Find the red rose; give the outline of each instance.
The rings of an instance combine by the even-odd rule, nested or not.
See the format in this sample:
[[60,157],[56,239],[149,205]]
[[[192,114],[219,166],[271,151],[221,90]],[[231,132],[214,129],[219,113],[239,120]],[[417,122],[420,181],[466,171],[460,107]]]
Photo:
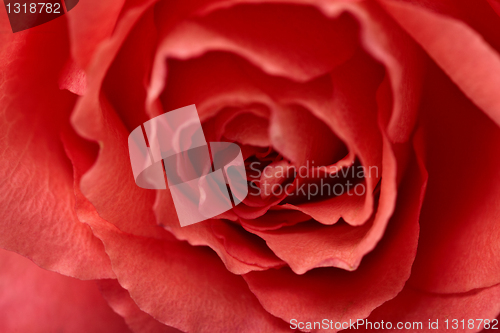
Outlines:
[[[7,251],[0,252],[2,262],[0,299],[2,331],[15,331],[120,332],[129,329],[135,332],[238,332],[337,331],[343,329],[429,331],[474,331],[499,327],[500,300],[500,154],[500,4],[496,1],[297,1],[260,3],[253,1],[101,1],[83,0],[65,16],[25,31],[11,34],[6,13],[2,10],[0,42],[1,168],[0,247],[23,255],[50,273]],[[181,228],[168,190],[144,190],[134,183],[127,147],[128,133],[154,116],[195,103],[208,141],[233,141],[242,148],[251,192],[242,203],[219,217]]]

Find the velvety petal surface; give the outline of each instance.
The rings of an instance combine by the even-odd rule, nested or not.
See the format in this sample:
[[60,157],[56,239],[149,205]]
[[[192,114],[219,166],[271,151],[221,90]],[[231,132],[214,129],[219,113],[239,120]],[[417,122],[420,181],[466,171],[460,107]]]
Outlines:
[[[60,132],[69,126],[69,114],[75,102],[75,95],[65,90],[60,90],[58,84],[59,75],[68,58],[67,32],[63,21],[55,20],[38,27],[14,34],[2,33],[0,37],[2,48],[0,56],[0,134],[2,142],[0,146],[0,217],[0,246],[30,258],[40,266],[64,274],[84,279],[107,278],[114,276],[101,242],[94,237],[89,227],[79,221],[74,208],[73,178],[70,164],[66,157],[60,139]],[[8,21],[2,20],[2,29]]]
[[[498,300],[500,296],[500,285],[459,294],[438,294],[425,292],[406,286],[400,294],[373,311],[367,319],[371,322],[390,321],[394,329],[386,331],[403,332],[414,332],[419,330],[415,323],[422,323],[421,329],[429,331],[429,322],[434,323],[438,321],[437,326],[433,324],[433,332],[444,332],[452,330],[456,332],[480,332],[484,327],[484,319],[493,320],[500,311],[500,304]],[[410,329],[397,329],[397,322],[411,323]],[[363,331],[374,331],[368,326],[363,326]],[[473,325],[468,321],[473,318]],[[445,321],[448,320],[448,329]]]
[[94,221],[93,228],[95,233],[104,243],[120,285],[129,291],[131,297],[140,308],[164,324],[186,331],[213,332],[226,332],[285,331],[283,322],[266,312],[249,289],[242,278],[229,272],[214,252],[206,247],[194,247],[183,242],[149,239],[124,234],[110,224],[106,225],[101,221]]
[[79,66],[86,68],[91,61],[93,55],[101,42],[110,37],[117,23],[118,17],[126,0],[120,0],[118,1],[79,1],[77,5],[69,12],[66,15],[68,22],[71,40],[71,48],[72,54]]
[[116,313],[123,317],[129,327],[133,332],[140,333],[180,333],[181,331],[161,323],[148,314],[142,311],[130,297],[128,291],[122,288],[116,280],[108,279],[96,281],[103,296]]
[[500,128],[468,99],[464,95],[437,66],[431,66],[428,72],[421,108],[421,120],[424,130],[424,151],[423,158],[430,176],[429,183],[420,221],[421,231],[418,254],[414,266],[410,284],[426,291],[451,293],[464,292],[474,289],[488,287],[499,283],[500,272],[499,247],[500,228],[498,222],[500,218],[500,175],[498,171],[500,156],[494,152],[500,149]]
[[[491,118],[496,124],[500,125],[500,98],[497,92],[497,88],[500,84],[500,56],[490,45],[483,40],[482,36],[460,21],[425,10],[408,4],[389,1],[381,1],[382,5],[407,32],[418,42],[469,98]],[[463,45],[467,45],[467,52],[463,52]]]
[[130,332],[123,319],[112,310],[101,295],[95,281],[83,281],[45,270],[37,266],[30,260],[12,252],[0,249],[0,331],[5,333],[24,332],[40,333],[53,332],[63,332],[86,333],[90,332],[103,333],[123,333]]

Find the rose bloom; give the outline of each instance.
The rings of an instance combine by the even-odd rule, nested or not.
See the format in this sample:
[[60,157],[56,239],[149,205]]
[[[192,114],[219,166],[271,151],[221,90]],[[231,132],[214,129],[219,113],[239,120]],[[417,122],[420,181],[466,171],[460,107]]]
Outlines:
[[[499,328],[500,296],[500,2],[496,0],[410,0],[406,1],[290,0],[270,1],[218,0],[82,0],[69,13],[42,25],[13,34],[3,5],[0,10],[0,173],[0,332],[251,332],[336,331],[347,328],[336,324],[361,320],[391,324],[422,322],[419,330],[407,326],[400,331],[431,331],[429,324],[438,321],[435,331],[476,331]],[[149,119],[169,111],[195,103],[207,141],[235,142],[241,148],[246,165],[250,192],[242,203],[217,217],[181,228],[169,190],[144,190],[134,183],[127,144],[128,133]],[[318,184],[324,175],[331,184],[360,183],[366,192],[307,196],[257,191],[269,185],[288,186],[289,191]],[[330,175],[361,167],[372,170],[355,179]],[[316,176],[286,175],[276,172],[306,166]],[[365,325],[358,330],[375,330]]]

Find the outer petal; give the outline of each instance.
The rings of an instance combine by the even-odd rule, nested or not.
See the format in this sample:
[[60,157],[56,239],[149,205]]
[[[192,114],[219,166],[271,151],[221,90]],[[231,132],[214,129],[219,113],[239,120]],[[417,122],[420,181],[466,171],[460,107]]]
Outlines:
[[428,189],[423,207],[420,221],[421,229],[421,238],[410,284],[426,291],[454,293],[495,285],[500,282],[500,227],[499,223],[500,217],[500,155],[496,152],[500,151],[500,128],[469,101],[435,65],[429,71],[421,107],[421,122],[424,129],[424,152],[423,157],[430,176]]
[[114,311],[122,316],[127,324],[133,332],[142,333],[180,333],[181,331],[163,324],[156,320],[148,314],[142,311],[130,297],[128,291],[122,288],[116,280],[108,279],[110,280],[102,280],[98,281],[99,289]]
[[70,92],[58,90],[58,76],[68,56],[67,38],[64,21],[55,20],[24,32],[0,34],[2,48],[0,56],[0,138],[0,154],[2,161],[0,167],[0,246],[28,257],[44,268],[83,279],[113,277],[109,261],[99,240],[93,236],[89,227],[79,222],[74,209],[73,176],[59,138],[59,132],[69,125],[69,113],[74,104],[75,98]]
[[129,331],[123,319],[114,312],[102,297],[94,281],[82,281],[42,269],[29,260],[12,252],[0,249],[0,264],[2,268],[0,272],[0,331],[5,333],[24,332],[36,333],[59,332],[86,333],[90,332],[101,333],[124,333]]
[[205,247],[193,247],[183,242],[149,239],[124,234],[110,224],[98,219],[88,220],[95,233],[104,243],[120,285],[129,291],[131,297],[141,309],[163,323],[185,331],[206,332],[278,332],[285,331],[285,324],[265,311],[248,288],[242,278],[227,271],[217,255]]
[[[393,17],[429,54],[471,100],[500,126],[500,98],[498,94],[498,88],[500,84],[500,56],[493,48],[486,43],[480,35],[461,22],[451,18],[440,15],[418,7],[403,3],[384,0],[380,2]],[[467,46],[467,52],[464,52],[463,46]]]
[[500,2],[497,0],[487,0],[488,2],[497,14],[500,16]]
[[66,14],[69,26],[71,41],[72,54],[79,66],[86,68],[100,43],[105,39],[110,37],[117,23],[118,16],[126,0],[120,0],[118,1],[79,1],[76,7]]
[[[390,321],[395,329],[383,331],[408,332],[422,331],[443,332],[478,332],[484,327],[481,323],[480,319],[486,319],[491,320],[497,317],[500,311],[500,285],[496,285],[485,289],[476,290],[461,294],[439,294],[429,293],[407,287],[395,298],[389,301],[373,311],[373,313],[366,320],[371,322]],[[411,323],[412,329],[397,329],[397,322],[407,323]],[[373,331],[367,323],[359,327],[369,332]],[[436,329],[429,330],[429,322],[435,323],[438,321],[437,325],[431,326]],[[473,319],[473,328],[469,328],[469,319]],[[464,320],[465,329],[462,328],[461,320]],[[420,325],[417,323],[422,323],[419,330],[416,325]],[[447,328],[445,320],[448,320],[448,328]],[[454,319],[458,321],[457,326],[453,325],[456,323]]]
[[[101,93],[105,95],[115,110],[129,132],[149,119],[145,112],[145,98],[146,92],[145,85],[150,75],[152,58],[156,47],[157,39],[156,27],[154,19],[154,9],[147,9],[135,24],[121,46],[107,71],[101,87]],[[120,43],[119,39],[113,42]]]

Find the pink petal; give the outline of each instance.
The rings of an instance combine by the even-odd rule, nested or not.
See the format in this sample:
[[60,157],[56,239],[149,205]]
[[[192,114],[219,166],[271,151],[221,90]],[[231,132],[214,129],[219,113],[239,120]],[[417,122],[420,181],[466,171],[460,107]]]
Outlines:
[[0,126],[2,141],[0,151],[2,162],[0,166],[0,216],[0,246],[30,258],[41,267],[81,279],[105,278],[114,276],[101,242],[94,237],[90,228],[79,221],[74,209],[73,174],[59,137],[60,131],[69,126],[69,113],[75,102],[75,96],[67,91],[58,90],[58,75],[67,60],[67,43],[65,33],[64,21],[55,20],[35,28],[37,32],[28,31],[12,34],[2,34],[2,48],[9,51],[0,54],[0,70],[7,79],[0,84],[0,112],[2,119]]
[[[388,73],[387,82],[393,97],[393,105],[389,106],[384,117],[384,121],[388,127],[388,135],[391,141],[400,142],[407,141],[416,122],[418,104],[421,87],[422,70],[424,65],[423,54],[413,40],[374,2],[345,1],[341,2],[300,0],[289,0],[289,5],[309,5],[318,9],[321,14],[330,19],[335,19],[339,22],[349,21],[344,13],[350,13],[359,23],[361,44],[366,51],[371,56],[385,66]],[[212,44],[211,49],[221,49],[239,54],[249,59],[253,59],[253,54],[258,48],[258,43],[243,35],[234,41],[224,35],[233,33],[231,29],[226,29],[220,37],[220,31],[217,27],[224,24],[221,15],[215,10],[234,6],[226,11],[229,13],[244,9],[245,5],[238,6],[234,4],[248,1],[223,1],[212,4],[202,11],[204,14],[215,11],[214,17],[221,17],[215,25],[194,27],[187,35],[179,53],[181,58],[186,59],[189,53],[206,51],[204,45]],[[287,61],[274,61],[273,57],[259,57],[252,62],[263,68],[266,73],[294,78],[303,81],[307,78],[300,72],[302,63],[298,61],[290,66]],[[355,51],[350,43],[356,39],[355,27],[350,25],[342,29],[354,34],[349,36],[339,48],[341,51],[347,44],[350,51]],[[153,91],[162,91],[160,77],[163,70],[159,69],[156,74],[158,79],[153,79]],[[201,48],[196,50],[189,44],[194,41],[187,39],[190,35],[202,39]],[[251,41],[240,45],[240,40]],[[288,54],[285,59],[295,59]],[[343,62],[341,61],[334,64],[330,69]],[[261,0],[251,1],[260,4]],[[343,60],[350,58],[353,52]],[[304,6],[303,11],[309,10]],[[271,8],[276,5],[267,5]],[[206,21],[210,22],[210,16]]]
[[421,110],[421,120],[424,130],[424,160],[429,173],[429,184],[420,220],[421,230],[421,238],[412,276],[411,285],[427,291],[453,293],[492,286],[500,282],[500,262],[497,257],[500,252],[500,227],[498,223],[500,215],[500,176],[498,170],[500,163],[500,156],[496,153],[500,148],[500,129],[495,123],[474,106],[440,69],[435,65],[429,69]]
[[[224,238],[221,234],[217,235],[212,228],[212,221],[208,220],[185,227],[181,227],[176,214],[172,198],[168,189],[163,191],[159,191],[155,207],[156,218],[159,224],[174,235],[178,240],[186,240],[193,246],[208,246],[214,250],[220,257],[226,266],[228,270],[235,274],[243,274],[253,270],[262,270],[270,266],[280,265],[281,261],[272,255],[267,254],[263,256],[264,261],[259,260],[253,261],[244,258],[233,253],[233,254],[226,248]],[[251,238],[247,240],[244,238],[247,244],[259,248],[259,245],[251,245]]]
[[[437,320],[438,327],[433,324],[433,328],[440,328],[433,331],[447,332],[445,331],[476,332],[480,331],[483,327],[481,319],[487,319],[491,321],[500,313],[500,304],[497,299],[500,299],[500,285],[487,288],[458,294],[437,294],[424,292],[410,287],[405,287],[401,293],[393,299],[385,303],[374,311],[366,320],[373,322],[384,320],[385,322],[390,321],[395,329],[398,322],[409,322],[413,325],[414,322],[422,322],[422,331],[429,331],[429,321],[435,324]],[[396,331],[409,332],[414,332],[420,330],[415,327],[411,329]],[[469,319],[473,319],[473,324],[469,327]],[[367,330],[365,325],[365,331],[372,331],[369,325]],[[446,329],[446,319],[448,322],[448,329]],[[461,328],[464,324],[465,329]],[[464,323],[460,322],[464,319]]]
[[71,92],[80,96],[84,95],[87,83],[86,82],[86,75],[84,71],[76,64],[72,58],[67,60],[59,78],[59,89],[66,89]]
[[113,311],[102,297],[94,281],[83,281],[65,276],[39,268],[29,260],[12,252],[0,249],[0,264],[2,268],[0,272],[0,306],[0,331],[5,333],[22,332],[40,333],[53,332],[63,332],[86,333],[90,332],[115,333],[121,333],[130,332],[122,318]]
[[245,113],[235,117],[232,121],[228,123],[225,129],[224,137],[228,139],[229,141],[234,142],[261,147],[268,147],[270,144],[268,134],[268,123],[267,119],[253,115],[252,113]]
[[[461,22],[411,5],[389,1],[380,1],[383,6],[394,18],[429,54],[469,98],[491,118],[496,124],[500,125],[500,100],[497,87],[500,86],[500,58],[495,50],[485,42],[480,35]],[[467,52],[463,52],[463,45],[467,45]]]
[[66,14],[69,26],[70,37],[72,42],[72,55],[75,57],[77,64],[85,69],[90,62],[94,53],[101,42],[110,37],[117,23],[118,17],[123,7],[125,0],[117,1],[80,1],[71,11]]
[[[353,225],[363,224],[371,215],[373,208],[373,192],[384,171],[388,166],[383,165],[382,156],[383,147],[381,130],[378,124],[378,116],[376,98],[376,93],[382,79],[383,70],[376,62],[363,52],[359,52],[356,56],[341,66],[332,71],[331,76],[333,84],[333,100],[331,108],[322,108],[317,111],[323,120],[332,127],[334,131],[346,144],[351,154],[355,154],[361,160],[361,164],[367,169],[374,167],[382,173],[365,173],[371,177],[366,178],[366,193],[364,203],[361,209],[357,209],[357,216],[352,216],[352,212],[346,211],[345,206],[357,204],[359,200],[353,196],[343,199],[350,203],[341,206],[343,211],[341,215],[347,222]],[[329,203],[315,205],[318,206],[325,206]],[[363,94],[363,98],[359,98],[359,94]],[[363,76],[363,80],[356,79]],[[348,213],[351,218],[347,218]],[[384,182],[388,181],[387,177]]]
[[293,225],[302,222],[307,221],[311,219],[311,217],[299,211],[294,210],[290,210],[286,205],[280,205],[272,207],[265,215],[254,219],[245,220],[247,219],[240,219],[241,225],[246,229],[248,228],[254,230],[275,230],[288,225]]
[[[152,209],[156,195],[155,191],[143,189],[136,185],[131,168],[127,143],[128,132],[112,108],[104,99],[102,108],[90,101],[90,97],[86,95],[77,106],[77,110],[72,119],[75,128],[94,140],[99,141],[101,149],[98,157],[91,169],[82,176],[79,186],[86,199],[93,205],[101,217],[117,226],[123,231],[139,235],[161,238],[166,236],[164,230],[156,224],[154,214]],[[95,113],[97,117],[83,116],[83,112],[89,114]]]
[[141,310],[149,314],[160,322],[184,331],[211,332],[286,332],[286,326],[283,322],[267,313],[252,294],[242,278],[229,272],[215,253],[205,247],[195,247],[182,242],[142,238],[122,233],[116,227],[99,219],[94,219],[90,222],[95,233],[104,243],[120,285],[129,291],[131,297]]
[[353,196],[342,195],[316,202],[307,202],[297,205],[285,204],[284,207],[288,207],[291,209],[297,210],[309,215],[317,221],[324,224],[331,225],[337,223],[341,217],[342,218],[356,225],[361,225],[365,223],[364,215],[360,216],[360,212],[365,204],[364,196],[352,195]]
[[[252,150],[252,153],[261,150],[269,149],[267,128],[267,124],[263,124],[269,119],[269,112],[268,108],[262,105],[254,104],[256,105],[249,105],[230,107],[225,107],[214,116],[203,123],[203,128],[207,142],[217,142],[223,140],[223,137],[232,137],[239,142],[245,160],[248,156],[244,149]],[[254,133],[249,131],[241,126],[243,120],[250,119],[253,129],[263,136],[259,139]],[[238,79],[232,84],[241,83],[241,80]],[[227,134],[226,132],[226,126],[230,126]],[[239,115],[243,119],[235,120]],[[257,149],[256,144],[263,146]],[[247,142],[247,135],[251,136]],[[244,131],[244,136],[239,132]]]
[[310,222],[308,223],[301,223],[297,225],[268,231],[259,231],[249,230],[264,239],[271,250],[279,257],[285,261],[296,274],[302,274],[316,267],[336,267],[348,270],[356,270],[363,255],[359,255],[359,245],[368,231],[372,227],[372,223],[368,222],[361,226],[355,228],[344,223],[339,223],[333,226],[327,226],[317,223]]
[[[260,109],[273,103],[266,92],[254,84],[252,76],[256,76],[260,79],[265,76],[259,70],[244,59],[228,53],[211,52],[198,57],[181,61],[177,59],[162,62],[158,64],[161,53],[156,55],[157,59],[152,75],[157,75],[157,67],[163,68],[167,63],[169,76],[165,78],[165,89],[160,97],[162,106],[161,110],[150,111],[151,117],[189,104],[196,104],[202,122],[206,122],[220,111],[229,113],[222,117],[228,119],[230,114],[239,111],[245,111],[252,112],[256,105]],[[223,131],[225,122],[218,121],[218,129]]]
[[107,72],[102,84],[101,90],[106,96],[115,109],[120,118],[129,132],[149,119],[145,111],[146,86],[145,85],[151,73],[152,59],[155,51],[157,40],[156,28],[154,20],[154,10],[147,10],[135,24],[121,46]]
[[[200,56],[209,51],[224,51],[240,55],[269,74],[291,77],[297,80],[305,81],[325,73],[348,58],[354,52],[357,41],[355,23],[346,16],[332,22],[326,19],[317,11],[309,7],[289,6],[278,4],[266,4],[268,5],[237,6],[212,13],[204,13],[202,17],[182,23],[167,31],[157,53],[150,87],[149,102],[155,101],[165,88],[166,68],[165,59],[171,57],[183,60]],[[166,6],[157,14],[172,15],[172,8]],[[324,47],[323,40],[332,41],[330,47]],[[305,34],[302,25],[307,25],[309,29]],[[290,29],[294,29],[294,33],[290,35]]]
[[271,116],[270,137],[273,147],[290,161],[297,167],[313,163],[317,166],[327,166],[332,164],[343,158],[347,153],[344,145],[340,139],[336,136],[330,127],[308,110],[298,105],[289,105],[280,107]]
[[180,333],[181,331],[161,323],[148,314],[142,311],[130,297],[128,291],[122,288],[116,280],[109,279],[105,280],[99,280],[97,283],[102,294],[114,311],[124,318],[126,323],[133,332],[142,333]]
[[293,179],[295,175],[294,169],[285,159],[280,161],[274,162],[265,167],[259,180],[261,193],[260,192],[260,196],[264,199],[272,195],[275,186],[281,187],[281,184],[288,180]]
[[500,2],[497,0],[487,0],[488,2],[496,13],[500,16]]
[[281,260],[270,250],[262,239],[248,232],[239,226],[230,222],[213,220],[211,224],[212,228],[216,237],[222,241],[227,252],[232,256],[243,262],[269,269],[284,266],[286,263]]

